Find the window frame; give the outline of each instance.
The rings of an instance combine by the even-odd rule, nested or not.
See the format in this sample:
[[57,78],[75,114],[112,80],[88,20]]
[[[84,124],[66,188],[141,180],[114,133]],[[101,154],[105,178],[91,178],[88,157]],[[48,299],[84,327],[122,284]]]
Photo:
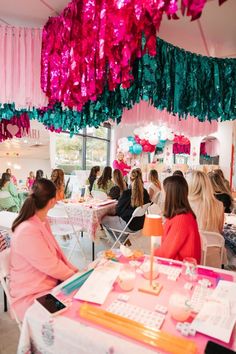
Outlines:
[[[87,138],[92,139],[94,139],[98,141],[105,141],[107,144],[107,148],[106,165],[109,166],[110,164],[111,141],[111,127],[108,125],[103,127],[107,129],[107,137],[105,138],[95,136],[88,134],[87,133],[87,128],[83,128],[81,133],[77,133],[72,136],[78,136],[82,137],[82,170],[87,170],[86,162],[87,150]],[[70,133],[66,131],[62,131],[63,134],[65,134],[69,135]],[[55,155],[56,153],[56,146],[55,148]],[[56,165],[59,166],[61,165]]]

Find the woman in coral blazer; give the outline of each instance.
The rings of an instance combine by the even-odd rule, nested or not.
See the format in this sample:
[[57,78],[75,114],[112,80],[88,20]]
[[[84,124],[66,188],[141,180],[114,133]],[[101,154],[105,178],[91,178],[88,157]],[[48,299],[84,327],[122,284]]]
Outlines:
[[201,257],[201,243],[196,218],[188,202],[188,186],[185,178],[178,176],[172,176],[165,179],[163,184],[165,193],[165,197],[164,216],[166,220],[164,227],[164,234],[162,238],[161,246],[154,251],[156,256],[174,259],[182,261],[186,257],[194,257],[199,265]]
[[48,210],[53,208],[56,202],[56,187],[52,182],[46,179],[41,179],[35,182],[32,189],[32,193],[26,200],[17,218],[14,222],[12,227],[13,235],[11,243],[10,260],[10,293],[12,300],[12,305],[19,319],[22,320],[28,307],[33,303],[34,299],[48,292],[60,282],[65,280],[74,274],[78,271],[64,256],[50,229],[47,217]]

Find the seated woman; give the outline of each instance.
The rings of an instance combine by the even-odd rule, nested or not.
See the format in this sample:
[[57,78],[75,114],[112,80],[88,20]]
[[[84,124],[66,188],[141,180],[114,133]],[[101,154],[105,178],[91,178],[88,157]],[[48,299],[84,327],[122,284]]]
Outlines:
[[98,177],[100,173],[100,166],[93,166],[90,171],[89,177],[88,178],[86,182],[86,185],[89,185],[89,191],[91,194],[92,188],[93,190],[93,185],[95,181]]
[[10,293],[12,300],[12,306],[20,320],[22,320],[27,309],[34,301],[34,299],[48,292],[60,282],[65,280],[74,274],[78,271],[66,258],[60,248],[51,231],[47,217],[48,211],[53,208],[56,202],[56,186],[49,180],[45,179],[41,179],[33,184],[32,193],[25,201],[18,216],[14,222],[12,227],[13,235],[11,240],[10,263]]
[[127,188],[126,182],[125,182],[122,174],[120,170],[116,169],[113,172],[113,180],[115,184],[111,189],[108,195],[111,199],[116,199],[118,200],[122,194]]
[[161,257],[169,258],[182,261],[187,257],[194,257],[199,265],[201,258],[201,242],[195,215],[190,206],[188,200],[188,186],[186,180],[180,176],[170,176],[165,179],[163,184],[165,195],[164,216],[166,219],[164,226],[164,234],[162,238],[161,246],[155,250],[155,255]]
[[[130,176],[131,188],[125,190],[119,199],[116,209],[116,216],[105,216],[102,221],[102,225],[109,230],[109,228],[120,230],[123,230],[130,219],[134,211],[137,207],[142,206],[150,202],[150,199],[147,190],[143,187],[143,183],[141,170],[139,168],[131,170]],[[143,229],[144,220],[144,216],[141,217],[135,217],[131,222],[127,230],[136,231]]]
[[43,178],[44,177],[44,173],[43,170],[40,169],[36,171],[36,176],[35,180],[38,181],[38,180]]
[[150,196],[150,200],[154,203],[156,203],[156,200],[157,196],[161,190],[161,184],[158,177],[158,173],[155,169],[151,169],[149,173],[148,180],[150,183],[148,190],[149,196]]
[[229,181],[225,178],[223,171],[221,169],[218,169],[214,170],[214,173],[218,174],[223,180],[227,190],[228,190],[228,192],[231,196],[231,190]]
[[109,194],[110,191],[114,184],[112,180],[112,169],[110,166],[106,166],[104,169],[102,174],[100,178],[94,182],[92,190],[104,192],[104,193]]
[[64,192],[65,186],[64,175],[64,171],[61,169],[54,169],[52,172],[51,177],[51,181],[55,184],[56,188],[56,200],[59,201],[64,199]]
[[196,216],[199,230],[215,232],[222,233],[224,222],[224,208],[223,203],[216,199],[214,195],[213,189],[210,181],[208,177],[204,172],[200,171],[192,171],[188,178],[189,193],[189,197],[188,197],[190,205]]
[[[196,216],[198,225],[200,231],[206,231],[213,232],[222,233],[223,229],[224,221],[224,208],[223,203],[215,198],[211,183],[208,177],[204,172],[200,171],[193,171],[189,176],[188,182],[189,188],[189,201],[190,205]],[[211,247],[208,251],[205,265],[213,267],[217,267],[221,268],[221,260],[219,247]],[[225,259],[226,263],[227,261],[226,257]]]
[[19,198],[17,190],[15,186],[11,181],[11,175],[7,173],[3,173],[0,182],[0,192],[7,192],[6,197],[0,198],[0,210],[2,209],[10,211],[15,212],[19,211],[20,203],[20,198]]
[[233,200],[231,193],[229,191],[225,185],[224,181],[218,173],[216,173],[213,171],[208,174],[209,177],[213,188],[214,194],[217,199],[223,203],[224,207],[224,212],[226,213],[230,213],[231,211]]
[[12,173],[10,168],[7,168],[6,170],[6,174],[7,172],[10,176],[10,180],[16,187],[17,185],[17,179],[16,178]]

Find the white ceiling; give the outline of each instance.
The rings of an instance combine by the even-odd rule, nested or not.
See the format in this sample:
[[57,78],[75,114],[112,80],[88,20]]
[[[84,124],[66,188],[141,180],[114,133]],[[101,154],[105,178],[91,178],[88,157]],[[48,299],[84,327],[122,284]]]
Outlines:
[[[165,18],[162,21],[159,34],[161,38],[190,51],[209,56],[227,57],[236,57],[236,23],[235,19],[236,9],[236,0],[228,0],[221,6],[219,6],[218,0],[208,0],[200,20],[191,22],[189,17],[182,17],[178,20],[169,20]],[[69,0],[0,0],[0,24],[6,24],[12,26],[37,27],[43,27],[49,16],[56,16],[62,11],[67,4]]]

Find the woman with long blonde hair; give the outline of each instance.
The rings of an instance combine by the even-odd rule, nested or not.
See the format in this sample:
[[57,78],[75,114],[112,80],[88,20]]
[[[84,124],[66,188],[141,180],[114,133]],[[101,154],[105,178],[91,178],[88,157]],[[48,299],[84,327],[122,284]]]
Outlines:
[[155,169],[151,169],[148,176],[148,179],[150,183],[148,190],[148,191],[151,201],[155,203],[156,202],[156,198],[158,194],[161,190],[161,184],[159,180],[158,173]]
[[217,232],[221,233],[223,229],[224,219],[224,208],[223,203],[219,201],[215,198],[213,189],[210,181],[208,176],[204,172],[200,171],[193,171],[189,176],[188,180],[189,190],[189,201],[192,208],[196,216],[198,224],[200,230],[207,231]]
[[[150,202],[150,199],[147,191],[143,185],[142,174],[141,169],[137,168],[131,171],[130,176],[131,187],[125,190],[119,199],[116,209],[116,216],[107,216],[103,218],[102,223],[109,232],[109,228],[120,230],[123,230],[126,225],[132,216],[133,213],[136,208]],[[127,230],[136,231],[143,229],[144,220],[144,216],[141,217],[135,217],[131,222]]]

